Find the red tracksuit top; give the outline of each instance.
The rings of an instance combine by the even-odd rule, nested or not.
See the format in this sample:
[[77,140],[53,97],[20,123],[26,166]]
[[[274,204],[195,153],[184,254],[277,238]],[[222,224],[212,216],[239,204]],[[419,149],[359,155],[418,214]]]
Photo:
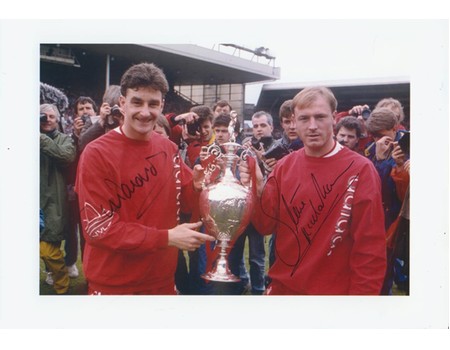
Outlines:
[[177,193],[176,176],[181,182],[181,210],[189,213],[191,204],[198,204],[198,195],[193,191],[191,170],[181,161],[178,169],[172,160],[177,153],[177,146],[164,137],[154,133],[149,141],[138,141],[129,139],[115,129],[89,144],[81,155],[76,182],[76,191],[79,197],[80,213],[83,230],[86,240],[83,263],[85,275],[91,289],[98,289],[114,294],[125,294],[146,291],[151,291],[174,286],[174,276],[177,260],[177,248],[168,246],[168,229],[177,226]]
[[337,295],[356,294],[375,295],[379,294],[384,278],[386,266],[386,251],[384,219],[381,197],[381,187],[378,174],[370,161],[345,147],[337,153],[327,158],[308,157],[303,148],[282,159],[268,178],[261,199],[257,200],[255,214],[252,221],[257,230],[264,234],[276,233],[276,255],[275,262],[268,273],[273,281],[268,293],[280,294]]

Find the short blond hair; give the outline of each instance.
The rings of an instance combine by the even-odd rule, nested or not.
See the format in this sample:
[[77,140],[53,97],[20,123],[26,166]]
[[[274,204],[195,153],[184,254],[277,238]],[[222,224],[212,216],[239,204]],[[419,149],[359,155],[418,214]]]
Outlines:
[[337,101],[334,95],[330,89],[325,87],[307,87],[300,91],[293,99],[291,109],[293,113],[296,108],[303,108],[308,107],[320,96],[324,98],[329,104],[332,114],[337,110]]

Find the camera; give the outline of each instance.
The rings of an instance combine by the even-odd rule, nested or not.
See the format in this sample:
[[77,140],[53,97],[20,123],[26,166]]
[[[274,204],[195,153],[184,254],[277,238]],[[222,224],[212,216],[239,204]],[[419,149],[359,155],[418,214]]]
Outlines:
[[280,143],[278,143],[273,147],[263,154],[266,159],[270,159],[273,158],[277,160],[278,160],[290,153],[290,151],[284,144]]
[[42,123],[47,122],[47,115],[44,113],[40,113],[40,122]]
[[364,109],[361,114],[362,118],[365,120],[367,120],[370,116],[371,114],[371,110],[369,109]]
[[109,115],[106,117],[105,122],[105,127],[108,127],[109,129],[113,129],[119,126],[120,125],[119,121],[123,116],[118,105],[113,105],[115,106],[111,107],[111,111]]
[[85,125],[87,121],[90,117],[89,116],[89,115],[86,114],[81,116],[81,119]]
[[117,118],[121,118],[122,116],[122,114],[118,105],[113,105],[115,106],[111,107],[111,113],[110,113],[113,117]]
[[201,126],[197,119],[192,123],[188,123],[187,126],[187,131],[189,135],[196,136],[198,131],[199,134],[201,130]]
[[261,144],[262,144],[265,150],[269,148],[273,141],[273,137],[271,136],[264,136],[259,139],[252,137],[251,141],[252,147],[258,150],[261,148]]
[[403,136],[399,139],[398,144],[405,155],[408,156],[410,155],[410,133],[408,132],[404,132]]

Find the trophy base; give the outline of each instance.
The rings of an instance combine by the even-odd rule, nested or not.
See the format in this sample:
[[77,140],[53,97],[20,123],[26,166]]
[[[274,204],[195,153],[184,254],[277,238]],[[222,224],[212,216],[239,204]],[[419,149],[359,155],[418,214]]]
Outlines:
[[206,280],[218,282],[239,282],[242,280],[241,279],[230,273],[231,274],[224,274],[220,273],[216,272],[211,272],[201,275],[202,278]]

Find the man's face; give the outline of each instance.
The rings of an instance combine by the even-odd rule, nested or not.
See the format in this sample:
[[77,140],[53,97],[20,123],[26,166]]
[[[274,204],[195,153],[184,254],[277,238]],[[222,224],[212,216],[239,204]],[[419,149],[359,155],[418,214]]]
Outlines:
[[259,140],[260,138],[265,136],[268,137],[272,135],[273,127],[273,126],[268,123],[267,117],[266,115],[262,115],[260,116],[255,118],[255,117],[252,118],[253,134],[254,137]]
[[216,126],[215,128],[214,126],[214,131],[216,138],[216,140],[219,145],[221,145],[224,143],[229,142],[230,138],[230,134],[228,130],[228,127],[224,126]]
[[334,113],[325,99],[321,96],[317,96],[317,98],[308,106],[300,108],[296,106],[294,111],[294,115],[296,122],[297,133],[304,144],[306,154],[315,157],[320,157],[331,151],[334,145],[333,133],[334,117]]
[[291,142],[297,139],[298,137],[296,129],[296,123],[294,118],[293,117],[289,118],[284,118],[283,116],[281,124],[285,134],[289,140]]
[[357,145],[359,140],[358,139],[357,134],[355,129],[349,129],[343,126],[342,125],[336,135],[336,138],[338,142],[352,150],[354,150],[355,149]]
[[96,114],[92,104],[90,103],[79,104],[77,106],[77,111],[76,115],[77,117],[81,117],[83,115],[95,116]]
[[120,106],[124,113],[124,123],[122,129],[126,136],[132,139],[141,140],[149,140],[159,114],[161,114],[163,107],[162,92],[149,87],[141,87],[136,89],[127,89],[126,96],[120,96]]
[[221,114],[229,114],[231,111],[230,107],[227,105],[222,107],[218,106],[216,108],[213,112],[214,112],[214,116],[216,117]]
[[200,136],[202,141],[209,141],[211,138],[213,134],[212,123],[210,120],[206,120],[201,124],[200,129]]
[[50,132],[56,129],[58,125],[58,122],[57,117],[55,112],[48,110],[50,111],[45,112],[45,113],[47,117],[47,121],[45,122],[41,122],[40,125],[40,131],[44,133]]

